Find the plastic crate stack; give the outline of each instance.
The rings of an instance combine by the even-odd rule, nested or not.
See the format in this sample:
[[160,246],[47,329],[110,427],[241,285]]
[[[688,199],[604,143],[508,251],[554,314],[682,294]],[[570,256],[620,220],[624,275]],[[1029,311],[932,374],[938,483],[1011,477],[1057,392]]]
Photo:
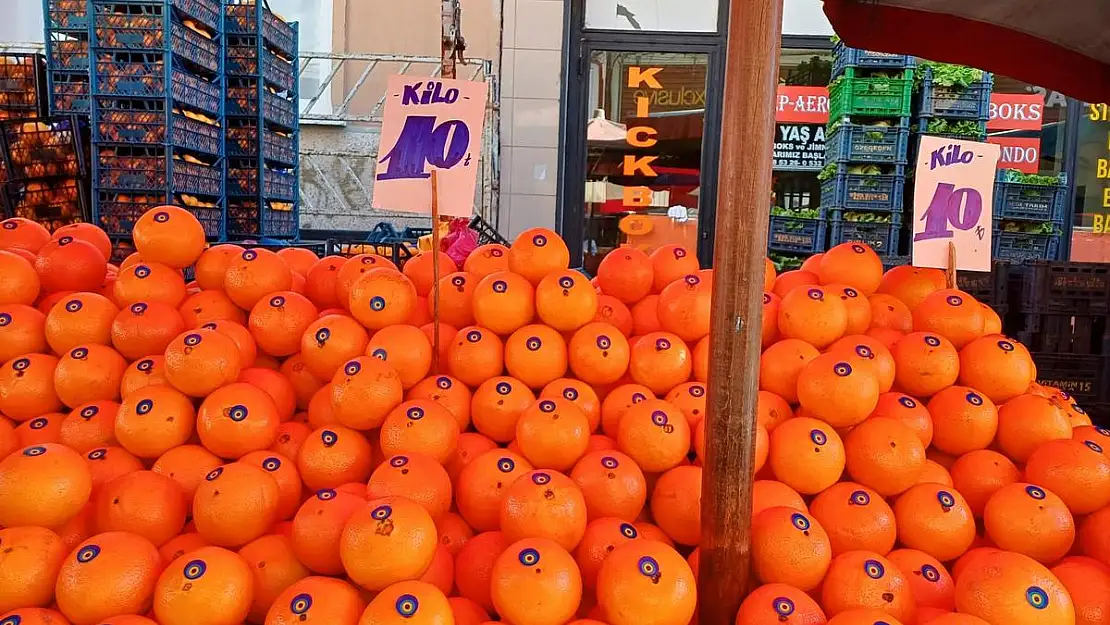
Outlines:
[[49,115],[73,114],[88,115],[90,111],[90,25],[88,0],[43,0],[45,35],[47,96]]
[[20,119],[40,117],[45,114],[45,96],[46,92],[45,65],[43,55],[31,53],[10,53],[0,55],[0,119]]
[[1058,258],[1066,213],[1067,184],[1066,173],[1048,176],[1038,175],[1028,175],[1016,170],[1003,170],[998,172],[994,190],[994,213],[993,258],[1017,262],[1029,260],[1054,260]]
[[[994,77],[989,73],[959,66],[922,61],[916,102],[918,134],[923,135],[937,136],[975,141],[984,141],[987,133],[986,126],[989,117],[989,109]],[[960,69],[970,75],[978,74],[982,77],[977,81],[964,84],[944,85],[935,75],[946,69]]]
[[1022,327],[1017,330],[1017,338],[1031,351],[1037,367],[1038,382],[1055,386],[1076,397],[1081,407],[1102,419],[1102,424],[1110,426],[1110,308],[1110,265],[1099,263],[1031,261],[1021,268],[1019,309],[1022,314]]
[[298,155],[299,149],[297,76],[298,24],[283,21],[262,4],[253,0],[230,0],[225,9],[227,88],[228,234],[230,238],[296,238],[299,234],[299,186]]
[[86,168],[79,124],[76,116],[59,116],[0,121],[0,178],[2,190],[0,201],[4,217],[18,217],[33,220],[53,230],[61,226],[88,220],[87,195],[85,181]]
[[91,0],[92,20],[90,31],[94,61],[91,77],[92,178],[95,222],[111,236],[128,237],[136,220],[150,207],[168,203],[183,207],[194,213],[212,240],[224,237],[224,191],[225,179],[224,134],[223,32],[221,0]]
[[898,258],[903,219],[903,206],[909,143],[911,99],[914,71],[914,57],[853,49],[838,43],[834,49],[833,82],[830,86],[829,127],[826,136],[826,165],[820,174],[822,211],[829,224],[829,246],[855,241],[867,243],[881,256],[893,261]]

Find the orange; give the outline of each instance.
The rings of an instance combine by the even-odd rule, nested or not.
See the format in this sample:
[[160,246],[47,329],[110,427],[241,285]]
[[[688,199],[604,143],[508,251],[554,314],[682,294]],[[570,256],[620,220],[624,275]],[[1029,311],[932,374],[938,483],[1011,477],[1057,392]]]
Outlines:
[[96,526],[99,531],[122,531],[139,535],[159,547],[180,533],[186,519],[186,504],[181,488],[173,479],[151,471],[136,471],[118,477],[105,485],[97,498]]
[[455,504],[460,514],[469,526],[479,532],[495,530],[499,528],[502,503],[510,486],[520,477],[532,471],[533,467],[523,456],[508,450],[495,449],[483,453],[466,465],[460,473],[455,483]]
[[157,579],[163,565],[157,549],[146,538],[127,532],[107,532],[92,537],[77,547],[65,560],[58,575],[55,596],[59,610],[75,625],[93,625],[116,615],[144,613],[149,610]]
[[736,625],[778,625],[783,622],[794,623],[801,625],[820,625],[826,622],[825,614],[815,600],[799,589],[785,584],[764,584],[751,592],[743,601],[736,618]]
[[553,328],[543,325],[529,325],[521,327],[505,341],[505,366],[509,374],[533,389],[540,389],[554,380],[565,376],[567,369],[567,347],[563,336]]
[[280,500],[280,490],[275,479],[263,469],[250,464],[236,462],[221,466],[209,472],[198,486],[192,504],[193,521],[198,532],[213,544],[228,547],[240,547],[266,533],[278,519],[277,512]]
[[454,512],[448,512],[435,519],[440,542],[455,558],[461,550],[474,536],[474,532],[460,515]]
[[452,502],[452,485],[450,477],[442,466],[431,457],[418,453],[411,453],[404,455],[395,455],[377,467],[370,477],[367,486],[367,499],[372,500],[395,496],[407,498],[423,506],[434,519],[438,519],[450,510]]
[[185,395],[168,386],[152,385],[133,392],[124,398],[115,417],[115,437],[126,450],[140,458],[155,459],[170,450],[187,442],[193,431],[196,416],[192,403]]
[[194,264],[205,250],[206,237],[203,227],[197,219],[188,211],[174,206],[158,206],[147,211],[136,221],[132,233],[136,250],[146,259],[180,269]]
[[648,473],[657,473],[669,470],[683,461],[690,449],[691,439],[690,427],[685,417],[678,408],[662,400],[648,400],[634,405],[626,411],[620,421],[617,439],[619,448]]
[[305,287],[304,294],[321,310],[332,308],[345,308],[346,296],[340,296],[337,292],[337,282],[340,271],[348,259],[337,256],[326,256],[315,261],[305,274]]
[[0,544],[5,548],[0,554],[0,613],[6,613],[19,607],[46,606],[52,602],[56,577],[68,552],[60,537],[49,529],[38,527],[14,527],[0,530]]
[[24,447],[49,443],[60,443],[61,428],[64,422],[65,416],[60,413],[49,413],[22,423],[13,430],[18,443],[17,447]]
[[187,327],[199,327],[207,322],[226,320],[242,325],[246,324],[247,320],[246,312],[236,306],[222,290],[204,290],[187,297],[180,307],[179,311]]
[[889,392],[881,395],[875,410],[869,418],[889,418],[897,420],[913,430],[926,448],[931,444],[933,437],[933,420],[924,404],[905,394],[896,392]]
[[491,531],[476,535],[462,548],[456,557],[457,576],[456,581],[460,595],[470,599],[489,611],[494,611],[494,606],[491,596],[491,576],[495,561],[506,550],[510,543],[500,531]]
[[918,332],[932,332],[947,338],[957,349],[961,349],[970,342],[982,336],[984,332],[984,323],[982,308],[976,300],[965,292],[954,289],[944,289],[927,295],[913,310],[914,330]]
[[612,552],[602,565],[598,575],[597,594],[598,604],[607,622],[613,625],[637,625],[645,623],[656,623],[660,625],[680,625],[688,623],[694,615],[697,600],[694,574],[687,562],[672,547],[650,540],[634,540],[622,545]]
[[800,286],[810,286],[819,284],[819,279],[815,272],[807,270],[793,270],[784,272],[776,278],[772,288],[773,293],[781,298],[786,296],[789,292]]
[[1052,492],[1039,486],[1022,482],[1016,482],[999,488],[988,500],[983,513],[984,525],[988,536],[999,548],[1023,554],[1044,564],[1051,564],[1068,554],[1076,538],[1075,522],[1071,513],[1061,498]]
[[269,449],[291,459],[296,459],[304,442],[313,430],[305,423],[294,421],[282,423],[279,427],[277,440]]
[[180,314],[173,306],[159,302],[137,302],[122,310],[114,320],[111,329],[112,345],[125,357],[132,360],[154,355],[161,355],[172,340],[186,329],[185,323]]
[[891,347],[891,351],[896,367],[895,388],[914,397],[927,398],[950,386],[956,382],[959,369],[959,355],[952,343],[939,335],[923,332],[916,332],[906,335]]
[[266,614],[265,625],[299,625],[303,624],[332,625],[356,625],[364,609],[365,602],[355,587],[343,580],[314,576],[300,579],[279,593]]
[[[404,262],[403,268],[404,276],[410,280],[415,287],[418,295],[426,298],[431,292],[435,281],[433,257],[432,252],[421,252]],[[441,277],[458,271],[458,267],[450,256],[443,252],[439,252],[439,273]]]
[[994,493],[1004,486],[1017,482],[1021,479],[1021,471],[1005,456],[992,450],[984,450],[971,451],[957,459],[950,470],[954,488],[964,497],[976,518],[981,518],[987,502]]
[[880,494],[860,484],[849,482],[840,482],[820,493],[812,501],[810,511],[813,517],[826,530],[833,555],[859,550],[870,551],[884,555],[890,552],[897,538],[894,512]]
[[301,349],[302,336],[310,325],[317,319],[318,311],[311,301],[297,293],[286,291],[272,294],[267,298],[261,299],[251,310],[248,322],[249,329],[258,347],[267,354],[277,357],[289,356]]
[[570,332],[576,330],[594,319],[598,308],[598,294],[583,274],[573,270],[564,270],[550,273],[539,282],[535,290],[535,300],[536,312],[542,322],[561,332]]
[[248,464],[261,468],[273,477],[278,486],[279,494],[277,513],[277,518],[283,521],[292,518],[302,502],[302,484],[294,461],[269,450],[261,450],[244,455],[239,461]]
[[10,249],[14,248],[27,250],[36,254],[41,247],[51,240],[50,232],[37,222],[29,219],[14,217],[0,221],[0,249]]
[[848,318],[847,306],[841,300],[821,287],[810,286],[796,288],[785,295],[780,303],[777,322],[779,333],[786,338],[800,339],[820,349],[827,347],[845,335],[847,330]]
[[903,546],[921,551],[943,562],[952,561],[967,551],[972,545],[976,535],[975,521],[969,506],[960,493],[948,486],[928,483],[914,486],[900,496],[894,504],[899,540]]
[[925,553],[914,549],[901,549],[891,552],[886,556],[902,573],[909,583],[918,608],[929,607],[950,611],[955,608],[955,582],[942,563]]
[[272,293],[289,290],[293,282],[292,273],[285,261],[275,253],[262,248],[253,248],[244,251],[237,256],[232,258],[228,264],[222,285],[229,298],[242,310],[251,310],[257,302]]
[[369,329],[376,330],[387,326],[405,323],[410,318],[417,303],[417,290],[409,279],[394,270],[382,268],[372,270],[362,275],[351,287],[349,305],[352,316]]
[[913,330],[913,319],[911,310],[905,303],[893,296],[880,293],[872,296],[869,301],[871,308],[871,322],[872,328],[882,328],[907,333]]
[[471,394],[467,386],[463,384],[458,380],[447,375],[439,375],[426,378],[408,390],[406,400],[426,399],[434,401],[447,408],[454,416],[461,432],[466,430],[470,422],[470,414]]
[[[433,346],[426,334],[417,327],[409,325],[394,325],[379,330],[370,338],[364,351],[365,355],[385,361],[397,372],[405,389],[411,388],[425,378],[430,370],[433,356]],[[453,334],[443,333],[440,338],[444,348],[451,342]]]
[[285,589],[298,581],[307,577],[310,573],[297,559],[292,550],[291,542],[287,537],[278,535],[268,535],[259,538],[244,546],[239,551],[239,556],[246,562],[253,576],[253,597],[251,609],[247,620],[254,623],[263,623],[268,611]]
[[760,512],[752,521],[752,555],[754,572],[762,582],[788,584],[805,591],[810,591],[818,587],[828,568],[833,556],[829,538],[825,530],[816,520],[801,512],[788,507],[775,507]]
[[[455,272],[443,276],[439,282],[439,318],[444,322],[457,327],[472,325],[475,321],[473,310],[473,298],[479,279],[465,272]],[[430,294],[425,305],[429,315],[435,316],[435,298]]]
[[960,386],[952,386],[937,393],[928,403],[928,409],[933,421],[933,445],[940,451],[957,456],[988,447],[995,437],[999,424],[998,411],[993,402],[983,394],[971,388]]
[[585,535],[575,550],[573,554],[582,575],[583,586],[587,589],[593,591],[596,587],[597,575],[601,565],[610,552],[627,542],[639,538],[639,533],[632,524],[615,518],[607,517],[591,521],[587,526]]
[[34,267],[39,277],[43,292],[74,291],[93,291],[103,282],[107,271],[107,262],[104,255],[91,243],[67,235],[46,243],[39,251],[34,263]]
[[44,329],[46,341],[56,354],[62,354],[79,345],[94,344],[111,345],[111,326],[119,311],[116,305],[103,296],[93,293],[75,293],[61,299],[46,315]]
[[[349,309],[350,292],[353,285],[361,276],[374,269],[387,269],[398,271],[396,265],[387,258],[373,254],[359,254],[348,259],[344,259],[339,263],[338,268],[328,281],[332,282],[332,300],[329,300],[329,305]],[[327,285],[319,285],[318,289],[323,292]]]
[[590,431],[589,422],[584,412],[574,403],[561,397],[539,400],[518,416],[515,440],[525,458],[536,468],[567,471],[586,453]]
[[82,404],[100,400],[113,400],[119,398],[119,390],[123,374],[127,366],[126,360],[110,347],[95,344],[74,348],[60,358],[54,372],[54,389],[57,395],[66,406],[73,408]]
[[690,274],[664,288],[659,296],[657,314],[662,329],[678,336],[688,342],[695,342],[708,335],[712,294],[711,284],[704,282],[696,275]]
[[554,541],[541,538],[527,538],[513,543],[495,560],[491,573],[491,599],[498,613],[509,622],[532,623],[539,625],[561,625],[572,619],[577,611],[582,597],[583,581],[578,565],[568,551]]
[[476,326],[462,327],[449,346],[446,361],[441,363],[455,377],[467,385],[476,387],[485,381],[501,374],[504,369],[503,355],[504,349],[501,339],[491,331]]
[[404,623],[411,623],[415,625],[449,625],[455,622],[450,604],[443,592],[434,585],[423,581],[401,581],[385,588],[372,599],[359,620],[359,625],[384,625]]
[[1051,440],[1072,438],[1072,426],[1066,414],[1051,400],[1035,395],[1025,394],[1014,398],[1002,405],[998,411],[998,427],[996,445],[1000,450],[1017,463],[1023,463],[1038,446]]
[[630,307],[630,313],[632,317],[633,327],[630,338],[644,335],[660,331],[662,328],[658,318],[658,309],[659,295],[649,295]]
[[238,382],[220,388],[206,397],[197,412],[197,433],[203,445],[218,456],[230,459],[240,458],[248,453],[268,448],[276,439],[280,418],[272,397],[262,389],[250,384]]
[[88,223],[78,222],[56,228],[52,234],[52,240],[57,241],[63,238],[71,237],[75,239],[88,242],[96,247],[104,258],[108,259],[112,254],[112,243],[107,234],[97,226]]
[[844,337],[829,347],[828,352],[838,354],[855,361],[872,370],[879,384],[880,392],[885,393],[890,392],[895,378],[895,364],[888,347],[880,341],[867,335],[858,334]]
[[768,292],[764,292],[763,297],[763,303],[761,323],[761,345],[763,349],[770,347],[780,338],[777,325],[778,315],[781,303],[781,298],[773,293]]
[[829,293],[840,298],[845,305],[848,315],[848,325],[846,329],[846,335],[857,335],[865,333],[870,328],[872,317],[872,310],[868,299],[855,288],[841,284],[826,284],[824,288]]
[[533,285],[524,277],[508,271],[497,271],[486,276],[478,283],[473,292],[473,315],[477,324],[503,336],[509,335],[532,321],[535,315],[535,293]]
[[561,238],[554,232],[545,228],[531,228],[520,233],[510,247],[508,257],[510,270],[528,279],[532,284],[537,285],[548,274],[569,268],[570,258],[569,250]]
[[254,580],[250,568],[244,559],[235,553],[216,546],[206,546],[185,554],[169,563],[158,579],[154,595],[153,612],[161,625],[187,625],[196,614],[204,613],[214,625],[230,625],[243,622],[251,610]]
[[45,315],[30,306],[14,305],[0,306],[0,364],[27,353],[40,352],[45,352],[47,347],[45,336]]
[[1042,444],[1028,457],[1025,467],[1024,479],[1040,486],[1059,496],[1073,515],[1088,515],[1110,504],[1110,458],[1106,454],[1106,449],[1096,441],[1067,439],[1050,441]]
[[403,497],[388,497],[371,501],[349,518],[340,538],[340,554],[345,569],[351,580],[368,590],[379,591],[399,581],[413,579],[423,574],[432,562],[437,546],[437,536],[432,518],[422,506]]
[[15,253],[0,250],[0,305],[31,305],[38,299],[40,288],[40,279],[31,262]]
[[701,496],[702,468],[695,466],[684,465],[675,467],[659,476],[653,487],[651,497],[651,509],[652,517],[658,525],[674,542],[685,545],[696,545],[700,543],[701,535]]
[[62,421],[58,434],[58,442],[80,453],[86,453],[93,449],[114,443],[114,422],[120,405],[110,401],[97,401],[78,406]]
[[828,621],[831,625],[903,625],[903,622],[894,618],[887,612],[883,610],[868,608],[858,608],[845,611],[838,614]]
[[[273,401],[282,422],[292,419],[296,411],[296,390],[290,380],[277,370],[257,366],[242,370],[238,382],[246,383],[264,391]],[[256,365],[262,363],[256,361]]]
[[1036,623],[1075,623],[1074,607],[1065,587],[1048,569],[1022,554],[1003,551],[994,551],[977,557],[957,578],[955,599],[958,612],[978,617],[990,623],[1004,623],[1016,625],[1026,625]]
[[117,305],[126,306],[140,302],[160,302],[176,308],[182,305],[187,296],[185,281],[178,271],[165,265],[151,262],[144,262],[121,271],[113,285],[113,295]]
[[797,389],[799,404],[814,416],[836,427],[849,427],[861,423],[873,412],[877,405],[880,392],[879,383],[873,369],[853,359],[850,363],[842,354],[828,353],[809,361],[799,374]]
[[297,512],[293,519],[291,537],[294,552],[299,560],[315,573],[326,575],[341,575],[344,571],[339,548],[343,528],[350,516],[366,505],[366,500],[357,495],[331,489],[321,489],[306,501]]
[[656,398],[653,392],[645,386],[634,384],[622,384],[609,392],[605,397],[601,405],[602,421],[602,430],[608,437],[615,438],[619,430],[619,423],[626,411],[636,404]]
[[451,607],[454,617],[456,625],[481,625],[489,620],[489,613],[481,606],[472,600],[462,597],[449,597],[448,601]]
[[20,608],[4,614],[0,614],[0,623],[7,625],[69,625],[64,616],[59,612],[51,609],[41,608]]
[[210,247],[203,252],[197,260],[194,268],[196,280],[201,289],[208,290],[214,289],[218,290],[223,288],[223,281],[228,268],[232,261],[245,251],[243,247],[237,245],[224,243]]
[[498,271],[508,270],[508,247],[498,244],[486,244],[476,248],[467,256],[462,270],[475,276],[480,279]]
[[167,381],[178,390],[192,397],[204,397],[238,378],[241,364],[240,350],[235,341],[219,331],[202,328],[185,332],[173,340],[167,348],[165,354],[165,373]]
[[1074,605],[1077,624],[1090,625],[1105,621],[1106,616],[1110,611],[1110,570],[1100,563],[1088,558],[1077,557],[1066,559],[1051,569],[1051,573],[1063,584]]
[[1082,552],[1086,555],[1097,560],[1110,567],[1110,532],[1107,531],[1110,526],[1110,508],[1105,508],[1086,517],[1082,522],[1079,535],[1079,540]]
[[1034,364],[1027,351],[1018,348],[1014,342],[998,336],[985,336],[969,342],[960,352],[960,383],[975,388],[996,404],[1004,403],[1024,393],[1035,377],[1035,369]]
[[846,468],[854,480],[874,490],[884,496],[896,496],[916,484],[925,465],[925,449],[917,435],[907,426],[895,419],[868,419],[851,430],[844,442],[846,457]]
[[892,296],[902,302],[910,309],[914,308],[931,293],[945,288],[946,282],[944,272],[938,269],[914,267],[910,265],[896,266],[885,273],[878,289],[878,293]]
[[845,448],[838,434],[825,423],[811,418],[797,417],[781,423],[770,435],[768,464],[777,479],[800,493],[810,495],[819,493],[838,481],[845,467]]
[[[118,477],[144,469],[141,461],[120,447],[101,447],[87,452],[85,456],[92,483],[92,492],[90,498],[89,511],[90,521],[94,515],[93,504],[103,487]],[[85,514],[83,508],[81,514]]]
[[678,336],[665,332],[657,332],[643,336],[631,346],[629,373],[632,380],[647,387],[659,395],[664,395],[676,386],[689,380],[692,372],[692,360],[689,348]]
[[666,397],[666,401],[677,407],[682,411],[692,429],[703,420],[706,413],[707,391],[705,385],[700,382],[689,382],[675,387]]
[[294,247],[285,247],[277,251],[277,255],[284,260],[290,269],[302,276],[306,276],[311,267],[314,266],[319,259],[314,252],[306,248]]
[[808,364],[820,355],[817,349],[804,341],[797,339],[785,339],[774,344],[761,354],[759,381],[761,391],[767,391],[780,397],[789,403],[797,403],[799,398],[797,390],[802,373]]
[[655,249],[649,258],[652,262],[653,278],[652,293],[659,293],[668,285],[686,275],[696,273],[699,269],[699,264],[695,255],[689,249],[677,244],[666,244]]
[[0,526],[9,527],[32,525],[53,528],[61,525],[77,514],[88,501],[92,488],[91,475],[84,459],[76,452],[58,444],[48,443],[24,448],[0,461]]
[[753,484],[753,516],[768,508],[779,506],[790,507],[805,512],[809,511],[801,495],[788,486],[781,482],[768,480],[756,480]]
[[899,331],[886,328],[872,326],[866,333],[866,335],[882,343],[888,350],[892,348],[895,343],[904,336],[905,333]]
[[404,392],[400,378],[394,369],[378,358],[362,356],[351,360],[338,370],[332,380],[331,403],[336,419],[344,425],[356,429],[371,429],[381,426],[389,412],[402,402]]
[[627,340],[619,330],[610,324],[601,322],[594,322],[586,325],[576,331],[568,344],[568,359],[571,370],[577,378],[588,384],[599,386],[615,383],[626,373],[630,360],[630,348]]
[[883,269],[881,259],[869,246],[861,243],[843,243],[828,250],[821,258],[821,262],[815,269],[821,284],[844,284],[857,289],[867,297],[879,290],[883,277]]
[[821,603],[830,618],[853,609],[869,609],[880,610],[904,622],[912,622],[914,603],[911,589],[906,578],[891,561],[876,553],[865,551],[852,551],[836,556],[832,562],[821,590]]
[[600,399],[596,391],[589,385],[579,380],[571,378],[561,378],[551,382],[542,389],[539,398],[560,398],[573,403],[582,410],[588,419],[590,432],[595,432],[600,424],[601,417],[600,412]]
[[18,430],[6,419],[0,419],[0,460],[16,450],[20,447]]
[[[612,296],[624,304],[633,304],[651,293],[654,285],[654,262],[643,252],[633,247],[625,245],[606,254],[597,269],[597,280],[603,294]],[[692,271],[697,269],[696,260]]]
[[329,425],[312,432],[302,445],[297,458],[297,467],[301,478],[308,487],[314,489],[336,488],[348,482],[364,482],[370,475],[373,468],[372,461],[372,446],[359,432],[337,425]]
[[453,416],[446,408],[433,401],[427,400],[412,400],[399,405],[390,412],[383,422],[380,429],[380,443],[382,451],[386,457],[410,453],[423,453],[442,463],[448,461],[457,444],[459,433],[458,425]]
[[525,538],[544,538],[552,540],[569,551],[574,549],[584,534],[587,522],[585,501],[581,491],[575,482],[560,473],[539,469],[522,475],[505,490],[500,509],[500,528],[508,540],[519,540]]
[[499,443],[508,443],[516,437],[516,424],[521,414],[536,402],[535,394],[520,381],[510,377],[495,377],[482,382],[474,392],[471,402],[471,417],[475,428],[482,434]]
[[[153,471],[167,476],[176,481],[183,491],[187,504],[191,505],[197,488],[205,479],[208,474],[223,463],[219,458],[199,445],[183,445],[169,450],[155,461],[152,467]],[[108,448],[110,453],[114,448]]]

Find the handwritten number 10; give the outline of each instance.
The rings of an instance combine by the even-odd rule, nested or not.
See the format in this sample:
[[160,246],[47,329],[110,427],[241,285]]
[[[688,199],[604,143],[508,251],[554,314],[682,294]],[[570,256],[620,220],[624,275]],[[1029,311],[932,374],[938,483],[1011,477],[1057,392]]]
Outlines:
[[913,236],[915,241],[919,241],[954,237],[952,227],[965,231],[971,230],[977,225],[982,214],[982,196],[977,190],[970,188],[955,189],[955,185],[948,183],[939,183],[929,206],[922,218],[925,222],[925,230]]
[[467,154],[470,141],[469,128],[465,122],[458,120],[452,120],[436,125],[436,116],[409,116],[406,120],[396,143],[389,153],[380,159],[380,163],[387,163],[385,171],[376,176],[376,180],[422,179],[429,178],[430,174],[425,172],[425,165],[429,163],[438,169],[449,169],[457,165],[467,156],[467,165],[470,160]]

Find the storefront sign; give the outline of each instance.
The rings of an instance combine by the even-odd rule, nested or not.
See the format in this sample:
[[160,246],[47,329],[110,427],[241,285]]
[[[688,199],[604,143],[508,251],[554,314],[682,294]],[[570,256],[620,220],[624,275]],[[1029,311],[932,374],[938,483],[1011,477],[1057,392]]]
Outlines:
[[1044,120],[1044,96],[1039,94],[1016,94],[992,93],[989,108],[988,130],[1041,130]]
[[[653,96],[665,90],[664,84],[660,80],[664,67],[649,67],[629,66],[627,70],[627,87],[637,93],[644,92],[635,98],[635,118],[649,118]],[[641,176],[651,178],[659,176],[651,164],[660,157],[654,155],[642,156],[628,154],[624,156],[622,170],[624,176]],[[650,148],[658,143],[656,129],[646,124],[651,119],[642,119],[641,125],[631,126],[627,128],[626,141],[632,147]],[[624,187],[622,205],[637,209],[647,209],[652,205],[653,193],[649,186],[630,187]]]
[[825,126],[821,124],[777,124],[773,158],[774,162],[773,167],[776,171],[820,171],[824,165],[825,141]]
[[428,79],[394,74],[388,80],[372,204],[373,208],[424,213],[431,213],[431,170],[436,169],[440,214],[468,218],[473,212],[475,188],[488,87],[487,83],[445,79]]
[[1001,146],[1001,155],[997,169],[1015,169],[1028,174],[1038,174],[1040,165],[1041,137],[1017,137],[993,136],[988,138],[987,142]]
[[[1104,185],[1100,190],[1101,206],[1104,210],[1102,214],[1097,213],[1093,215],[1093,234],[1110,234],[1110,129],[1107,133],[1105,158],[1097,158],[1095,163],[1097,180]],[[1101,102],[1100,104],[1088,104],[1088,119],[1093,122],[1110,122],[1110,105]]]
[[[619,118],[623,121],[633,117],[644,117],[639,114],[640,102],[646,100],[648,108],[652,113],[702,110],[706,108],[706,86],[707,66],[703,64],[667,64],[650,68],[654,81],[638,80],[634,82],[630,80],[625,81],[620,96]],[[623,66],[622,70],[623,76],[630,77],[633,70],[642,70],[646,68],[634,66]]]
[[922,135],[916,170],[912,255],[914,266],[945,269],[949,266],[949,245],[955,243],[958,270],[989,271],[991,267],[993,198],[996,166],[1000,156],[999,145]]
[[829,109],[829,92],[827,87],[797,86],[779,85],[777,92],[776,122],[783,123],[823,124],[828,123]]

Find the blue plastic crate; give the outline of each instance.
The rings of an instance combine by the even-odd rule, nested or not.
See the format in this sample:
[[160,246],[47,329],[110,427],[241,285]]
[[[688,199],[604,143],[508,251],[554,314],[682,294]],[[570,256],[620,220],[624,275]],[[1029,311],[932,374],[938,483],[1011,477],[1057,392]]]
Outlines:
[[993,259],[1014,262],[1014,263],[1035,260],[1057,260],[1061,236],[1057,234],[1036,234],[1009,232],[1002,231],[998,226],[999,221],[996,220],[993,235]]
[[229,34],[257,35],[261,33],[266,43],[290,58],[295,57],[298,43],[297,23],[286,22],[280,19],[261,3],[254,0],[229,0],[225,10],[225,30]]
[[833,48],[833,65],[832,74],[834,78],[842,74],[846,68],[856,68],[872,70],[895,70],[915,67],[916,60],[913,56],[878,52],[848,47],[839,41]]
[[227,96],[227,115],[238,117],[258,117],[259,100],[262,100],[262,117],[266,122],[291,130],[298,128],[299,124],[298,117],[297,100],[276,94],[260,86],[257,78],[236,77],[228,79]]
[[164,101],[138,100],[120,100],[108,98],[98,98],[95,103],[96,109],[93,140],[97,143],[134,144],[154,144],[186,149],[217,157],[222,156],[224,148],[224,134],[220,125],[188,117],[181,113],[170,112],[168,120]]
[[908,159],[909,133],[908,119],[904,119],[898,126],[880,126],[843,122],[830,134],[826,135],[826,163],[861,163],[906,164]]
[[[164,99],[167,95],[166,54],[153,52],[97,51],[95,86],[95,95],[129,99],[142,98]],[[219,78],[208,79],[173,66],[169,78],[172,85],[171,96],[175,107],[181,106],[217,116],[222,112],[223,93]]]
[[[297,174],[294,169],[278,169],[263,165],[259,167],[258,161],[245,159],[234,159],[229,162],[227,173],[227,196],[236,198],[257,197],[288,202],[296,200],[298,188]],[[258,185],[260,175],[263,182],[261,190]]]
[[132,189],[125,192],[111,191],[102,191],[94,195],[94,222],[111,236],[130,236],[137,220],[149,209],[159,205],[170,204],[185,208],[197,218],[209,239],[219,240],[223,238],[225,217],[222,198],[214,201],[210,199],[202,202],[213,206],[196,205],[196,200],[187,200],[179,196],[167,195],[165,189]]
[[87,33],[88,25],[87,0],[43,0],[43,5],[45,20],[45,29],[52,31],[70,31]]
[[826,241],[827,225],[824,215],[814,219],[796,217],[780,216],[771,216],[768,234],[768,247],[769,251],[800,253],[816,253],[826,250]]
[[294,135],[281,133],[269,128],[263,128],[259,138],[259,127],[256,120],[228,120],[227,135],[227,153],[230,157],[255,159],[259,157],[259,151],[261,147],[262,158],[271,163],[290,166],[295,166],[298,161],[297,147]]
[[77,114],[88,115],[90,110],[90,94],[89,75],[85,72],[74,72],[52,71],[47,73],[48,84],[49,111],[52,115],[67,114]]
[[973,141],[985,141],[987,135],[986,120],[951,120],[955,122],[961,121],[974,123],[978,129],[975,134],[959,134],[948,132],[934,132],[928,130],[931,118],[921,117],[916,120],[916,134],[919,136],[930,136]]
[[234,198],[229,200],[228,211],[228,229],[230,237],[268,237],[285,239],[296,238],[299,234],[299,202],[279,202],[268,200],[244,199]]
[[222,31],[222,25],[223,17],[221,9],[222,3],[218,0],[172,0],[172,5],[185,15],[198,21],[202,24],[216,31]]
[[47,66],[51,71],[89,71],[89,43],[87,37],[82,37],[78,34],[72,35],[55,33],[45,42]]
[[190,162],[170,148],[159,146],[111,146],[95,145],[94,150],[94,182],[97,190],[124,191],[145,191],[163,189],[171,195],[182,194],[199,195],[211,198],[222,198],[224,189],[224,173],[222,161],[216,160],[209,164]]
[[1066,208],[1067,188],[1066,177],[1061,174],[1061,180],[1056,186],[1037,185],[1006,181],[1004,172],[999,172],[999,180],[995,183],[994,194],[994,214],[995,218],[1037,221],[1043,222],[1063,220]]
[[830,227],[830,236],[829,245],[833,246],[848,242],[862,242],[868,245],[880,256],[896,256],[899,251],[899,242],[902,230],[901,215],[897,213],[892,213],[890,223],[884,223],[851,221],[844,219],[842,211],[830,211],[829,219]]
[[894,174],[874,175],[839,173],[821,183],[821,203],[823,207],[855,211],[901,212],[903,206],[905,182],[904,168],[897,166]]
[[931,67],[926,66],[921,70],[924,71],[921,92],[918,103],[919,116],[927,118],[935,117],[986,121],[989,117],[989,108],[993,82],[992,74],[985,72],[981,81],[964,88],[939,86],[934,84]]
[[260,73],[258,59],[262,56],[262,76],[265,82],[283,92],[294,93],[296,85],[296,63],[281,58],[269,48],[260,44],[257,36],[235,35],[228,37],[226,64],[226,73],[230,76],[257,78]]
[[222,71],[223,52],[218,30],[211,38],[205,37],[177,21],[164,3],[144,3],[106,2],[102,4],[98,1],[94,3],[93,49],[129,50],[171,53],[189,63],[195,69],[215,74]]

